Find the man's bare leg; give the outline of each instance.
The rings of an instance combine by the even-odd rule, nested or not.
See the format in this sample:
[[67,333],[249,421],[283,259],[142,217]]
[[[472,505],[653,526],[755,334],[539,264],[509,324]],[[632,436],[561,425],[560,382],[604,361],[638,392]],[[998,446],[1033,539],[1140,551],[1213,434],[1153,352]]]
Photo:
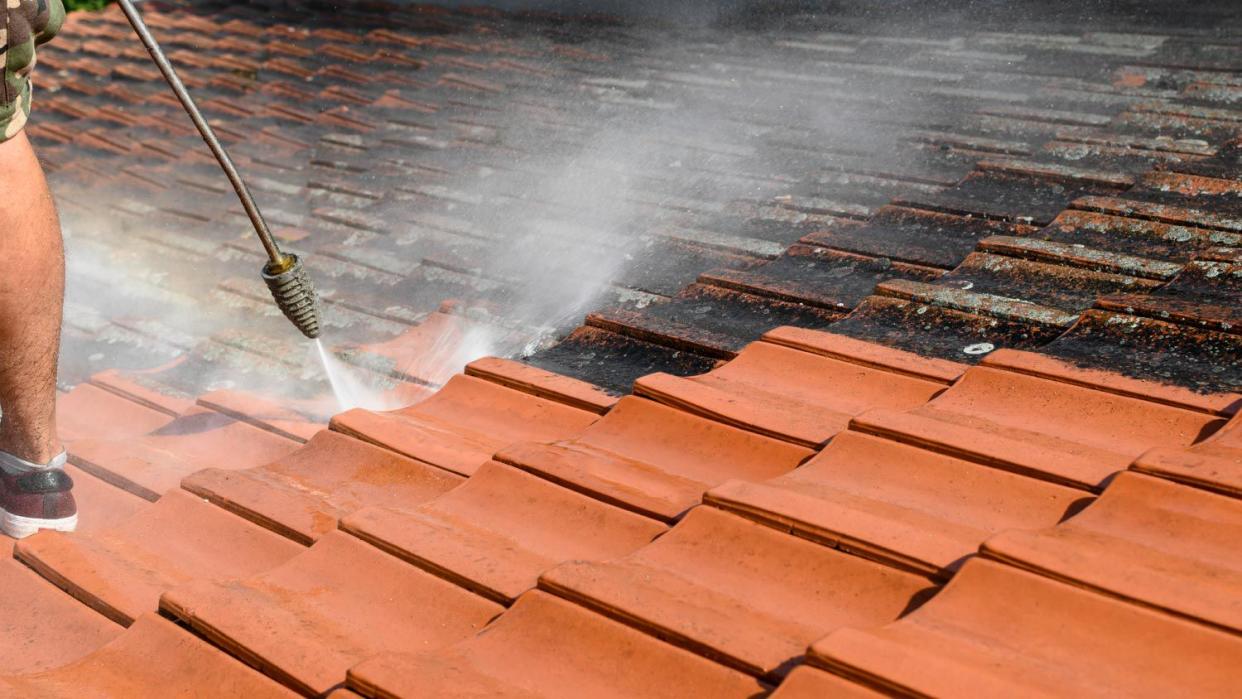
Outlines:
[[61,230],[53,200],[41,167],[24,132],[0,145],[0,276],[0,449],[32,463],[45,464],[63,450],[56,431],[56,378],[62,318],[65,270]]

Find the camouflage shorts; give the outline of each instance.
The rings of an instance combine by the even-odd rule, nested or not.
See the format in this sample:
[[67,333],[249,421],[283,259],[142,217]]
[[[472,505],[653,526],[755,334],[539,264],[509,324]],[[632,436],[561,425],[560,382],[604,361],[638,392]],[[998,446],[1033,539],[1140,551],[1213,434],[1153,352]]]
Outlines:
[[10,139],[22,130],[30,113],[31,95],[30,75],[36,63],[36,46],[44,43],[52,38],[63,24],[65,13],[61,0],[0,0],[6,6],[0,15],[0,64],[4,68],[3,79],[0,83],[0,142]]

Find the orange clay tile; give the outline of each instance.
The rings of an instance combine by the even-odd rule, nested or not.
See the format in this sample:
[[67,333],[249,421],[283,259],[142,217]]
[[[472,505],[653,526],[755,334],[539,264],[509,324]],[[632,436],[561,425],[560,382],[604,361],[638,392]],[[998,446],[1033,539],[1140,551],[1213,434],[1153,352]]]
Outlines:
[[165,699],[169,697],[244,697],[248,699],[293,699],[296,695],[155,614],[149,614],[140,618],[118,638],[77,662],[41,673],[0,676],[0,695],[46,699],[81,699],[85,697],[139,699]]
[[598,418],[596,414],[501,386],[479,378],[457,375],[432,397],[414,406],[391,412],[373,412],[356,408],[332,418],[331,428],[463,475],[470,475],[500,448],[516,442],[563,439],[584,429]]
[[286,438],[300,442],[305,442],[326,426],[326,416],[321,423],[277,402],[253,394],[230,390],[221,390],[208,393],[198,398],[198,405],[217,411],[237,420],[244,422]]
[[209,640],[290,687],[309,695],[322,694],[344,681],[348,667],[388,649],[432,650],[473,635],[504,608],[395,558],[345,533],[333,532],[284,565],[260,576],[224,582],[199,581],[167,592],[161,599],[161,609],[189,626]]
[[119,370],[107,370],[91,376],[90,384],[111,392],[148,407],[175,417],[192,408],[195,402],[191,399],[168,395],[148,388],[125,376]]
[[464,485],[441,497],[411,509],[368,508],[343,519],[341,528],[391,553],[487,597],[506,604],[534,586],[540,573],[564,561],[606,559],[623,555],[647,543],[667,528],[662,524],[576,493],[533,475],[496,462],[485,463]]
[[203,407],[192,407],[170,423],[143,436],[131,439],[89,439],[76,442],[70,454],[71,462],[91,474],[149,500],[156,500],[163,493],[177,486],[183,477],[204,468],[213,467],[241,470],[266,463],[292,452],[299,444]]
[[922,600],[935,588],[927,579],[816,544],[711,508],[698,506],[665,536],[625,557],[611,562],[568,562],[542,575],[539,587],[737,669],[772,680],[786,673],[801,657],[808,644],[836,628],[878,626],[892,621]]
[[854,683],[849,680],[814,667],[803,665],[794,669],[775,691],[770,695],[772,699],[823,699],[831,697],[833,699],[880,699],[885,696],[883,693]]
[[128,519],[139,511],[152,504],[148,501],[88,474],[71,465],[66,465],[65,472],[72,478],[74,485],[73,492],[78,508],[78,522],[76,531],[80,533],[91,533],[105,530]]
[[81,604],[15,560],[0,560],[0,586],[4,591],[0,598],[0,675],[22,674],[41,671],[73,662],[95,650],[120,634],[124,629]]
[[969,366],[948,360],[931,358],[838,334],[801,328],[786,326],[769,331],[762,336],[763,341],[866,366],[884,369],[897,373],[938,382],[948,385],[958,378]]
[[660,373],[642,377],[635,382],[635,393],[704,417],[813,448],[820,447],[837,432],[845,428],[852,416],[872,408],[908,409],[922,404],[945,388],[944,384],[760,341],[747,346],[733,360],[706,374],[684,379]]
[[465,374],[484,379],[539,397],[553,400],[596,413],[603,414],[617,402],[618,398],[587,382],[553,373],[521,362],[494,357],[488,357],[474,361],[465,367]]
[[1242,633],[1242,557],[1238,553],[1238,542],[1242,540],[1242,501],[1152,477],[1129,472],[1119,474],[1095,503],[1059,526],[1035,532],[1009,531],[986,541],[983,554],[1039,573]]
[[550,444],[522,443],[498,451],[496,459],[535,473],[592,496],[648,516],[671,521],[701,501],[702,492],[727,479],[765,480],[790,470],[812,454],[810,450],[686,413],[645,399],[626,396],[605,417],[574,438]]
[[46,531],[19,542],[14,555],[44,577],[106,616],[126,626],[143,613],[156,611],[160,594],[172,586],[200,578],[219,579],[247,576],[275,567],[305,548],[182,491],[174,491],[120,525],[100,532],[67,534]]
[[462,477],[339,433],[323,430],[313,437],[307,445],[271,463],[242,471],[206,469],[183,478],[182,488],[293,540],[308,545],[336,528],[338,517],[374,504],[413,507],[448,491],[462,482]]
[[1051,526],[1092,499],[1083,491],[1054,484],[850,430],[837,435],[824,450],[801,467],[772,480],[761,482],[730,481],[707,492],[704,501],[767,525],[864,556],[933,577],[946,578],[991,535],[1009,529],[1034,529]]
[[513,606],[479,635],[436,652],[413,655],[386,652],[349,670],[348,686],[369,697],[430,697],[453,696],[575,699],[579,697],[626,699],[636,697],[680,699],[684,697],[740,698],[758,696],[765,689],[756,679],[710,661],[546,593],[534,591],[524,594]]
[[1242,638],[1215,629],[1088,591],[985,559],[972,559],[934,599],[899,621],[877,630],[841,629],[812,645],[810,662],[895,693],[935,696],[1123,696],[1132,697],[1233,696],[1242,677]]
[[1138,455],[1155,446],[1185,446],[1220,426],[1222,421],[1207,414],[1110,393],[1064,382],[988,367],[974,367],[951,388],[926,405],[904,413],[885,409],[868,412],[853,420],[854,429],[1072,486],[1090,489],[1098,488],[1108,476],[1127,467]]
[[1237,497],[1242,497],[1242,414],[1235,417],[1214,435],[1186,449],[1156,448],[1140,456],[1130,468],[1134,470],[1213,490]]
[[1232,393],[1205,394],[1181,387],[1132,378],[1109,371],[1082,368],[1056,358],[1032,352],[1004,349],[1000,349],[982,359],[981,365],[1004,369],[1093,388],[1103,391],[1140,398],[1166,404],[1218,415],[1228,416],[1242,409],[1242,394]]
[[59,395],[57,401],[57,430],[62,441],[69,445],[78,440],[91,438],[118,439],[137,437],[159,428],[172,420],[171,416],[90,384],[80,384],[68,393]]

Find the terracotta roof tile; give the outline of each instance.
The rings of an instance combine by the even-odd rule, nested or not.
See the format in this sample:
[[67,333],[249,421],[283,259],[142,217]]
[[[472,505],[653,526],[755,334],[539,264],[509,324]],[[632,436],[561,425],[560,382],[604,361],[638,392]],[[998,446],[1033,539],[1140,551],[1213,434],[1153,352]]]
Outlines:
[[89,530],[71,535],[45,531],[18,543],[14,555],[43,576],[107,617],[127,626],[140,616],[157,609],[159,596],[164,590],[192,579],[232,578],[249,575],[274,567],[303,550],[300,546],[179,490],[171,492],[158,502],[143,509],[128,519],[103,530]]
[[496,459],[632,511],[667,521],[673,521],[699,502],[704,491],[728,478],[763,479],[791,470],[813,453],[806,448],[742,430],[635,397],[624,397],[606,416],[573,438],[547,444],[533,443],[512,444],[496,452]]
[[1227,696],[1236,679],[1230,660],[1242,650],[1242,640],[1231,634],[1122,602],[994,562],[973,559],[932,601],[892,625],[873,631],[841,630],[812,645],[812,661],[891,692],[955,694],[964,692],[1078,694],[1106,691],[1153,697],[1183,692],[1206,696]]
[[384,550],[487,597],[508,604],[534,585],[539,574],[563,561],[606,559],[629,553],[664,532],[664,525],[597,501],[496,461],[483,465],[465,484],[441,497],[417,506],[409,505],[402,508],[368,508],[344,518],[341,528]]
[[1234,631],[1242,631],[1242,606],[1235,593],[1242,580],[1233,543],[1242,524],[1242,502],[1133,472],[1119,474],[1095,503],[1058,526],[1036,532],[1005,532],[986,541],[982,549],[984,555],[1043,574]]
[[888,409],[878,409],[862,414],[850,424],[858,430],[995,465],[1001,468],[1080,488],[1099,489],[1109,475],[1126,468],[1138,455],[1155,446],[1187,446],[1220,427],[1221,421],[1209,415],[1033,376],[978,366],[967,371],[951,388],[925,405],[903,413]]
[[346,534],[335,532],[325,536],[310,549],[265,574],[243,580],[215,583],[201,579],[163,594],[159,608],[249,663],[264,668],[267,674],[305,694],[322,694],[344,681],[346,670],[356,663],[390,648],[424,649],[430,651],[470,636],[503,609],[498,605],[408,565]]
[[756,679],[726,668],[546,593],[533,591],[524,595],[484,633],[439,651],[420,655],[382,654],[350,669],[348,685],[367,695],[422,696],[471,693],[480,695],[539,696],[573,694],[606,697],[681,697],[687,694],[721,697],[747,697],[766,689]]
[[880,692],[810,666],[802,665],[794,669],[771,695],[775,699],[816,699],[827,696],[838,697],[842,699],[878,699],[884,695]]
[[879,406],[900,409],[919,406],[945,388],[943,384],[837,359],[763,342],[750,344],[731,361],[707,374],[682,379],[665,374],[653,374],[637,380],[634,392],[689,412],[816,449],[848,424],[850,417]]
[[1132,469],[1232,495],[1236,497],[1242,496],[1242,415],[1237,415],[1217,432],[1186,449],[1159,447],[1143,454],[1131,465]]
[[284,688],[154,614],[147,614],[140,618],[118,638],[82,660],[42,672],[0,677],[0,690],[11,692],[15,696],[37,696],[52,699],[69,699],[89,694],[104,696],[151,697],[198,693],[207,688],[220,696],[243,696],[258,699],[290,699],[297,695]]
[[71,462],[91,474],[149,500],[157,500],[163,492],[178,485],[181,478],[203,468],[214,467],[240,470],[265,463],[293,451],[298,443],[207,409],[194,406],[159,429],[133,439],[102,438],[76,441],[70,456]]
[[68,445],[82,439],[119,439],[139,437],[159,428],[172,421],[171,416],[90,384],[80,384],[69,392],[58,396],[57,403],[57,426],[60,438]]
[[921,602],[934,589],[926,579],[823,547],[711,508],[694,508],[677,526],[654,543],[615,561],[594,563],[575,560],[548,571],[540,579],[540,587],[725,664],[768,679],[779,679],[796,663],[809,643],[834,628],[877,626],[893,620]]
[[225,509],[305,545],[309,545],[337,527],[337,519],[362,508],[381,505],[414,506],[447,492],[462,482],[460,476],[335,432],[325,431],[318,432],[304,447],[270,463],[244,470],[208,468],[185,477],[182,482],[183,488]]
[[512,443],[533,440],[550,440],[566,437],[585,428],[598,418],[596,414],[533,396],[473,377],[458,375],[451,380],[431,398],[411,407],[387,413],[379,413],[357,409],[340,414],[331,420],[333,429],[463,475],[470,475],[498,449]]
[[991,535],[1009,529],[1033,529],[1054,524],[1092,500],[1084,492],[1010,473],[982,464],[847,430],[837,435],[821,453],[791,473],[763,482],[730,481],[707,492],[705,502],[802,537],[929,576],[947,578]]
[[0,635],[0,675],[17,675],[35,673],[72,663],[121,634],[124,629],[80,604],[16,561],[6,560],[0,563],[0,582],[6,591],[0,610],[4,619],[4,633]]

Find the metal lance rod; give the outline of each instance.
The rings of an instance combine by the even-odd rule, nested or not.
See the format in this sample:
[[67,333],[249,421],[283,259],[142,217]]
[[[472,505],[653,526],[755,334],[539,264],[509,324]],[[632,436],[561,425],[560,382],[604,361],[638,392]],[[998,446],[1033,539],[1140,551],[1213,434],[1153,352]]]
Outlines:
[[272,237],[270,230],[248,188],[227,152],[204,117],[131,0],[118,0],[124,14],[221,167],[233,187],[269,258],[262,271],[262,275],[277,304],[292,323],[310,339],[320,335],[320,317],[317,298],[309,278],[296,255],[282,253]]

